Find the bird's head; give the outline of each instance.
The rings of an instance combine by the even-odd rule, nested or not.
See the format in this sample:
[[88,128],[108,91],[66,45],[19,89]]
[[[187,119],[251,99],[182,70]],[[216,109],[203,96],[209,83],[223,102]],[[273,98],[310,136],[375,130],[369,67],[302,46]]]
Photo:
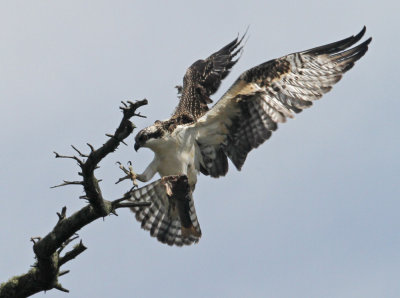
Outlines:
[[151,148],[158,143],[158,141],[162,138],[164,134],[164,130],[158,125],[156,124],[145,128],[138,132],[138,133],[135,138],[135,143],[134,147],[135,151],[142,147],[146,147]]

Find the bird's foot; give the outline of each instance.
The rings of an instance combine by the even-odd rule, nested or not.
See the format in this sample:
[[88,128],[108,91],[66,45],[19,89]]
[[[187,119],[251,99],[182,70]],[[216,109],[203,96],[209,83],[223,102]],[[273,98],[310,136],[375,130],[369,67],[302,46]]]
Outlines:
[[132,180],[134,186],[133,187],[133,188],[137,188],[138,187],[137,180],[137,175],[133,170],[132,164],[130,161],[128,162],[129,166],[127,170],[120,162],[117,162],[117,165],[118,163],[120,169],[127,175],[119,179],[116,183],[116,184],[120,183],[120,182],[128,179]]

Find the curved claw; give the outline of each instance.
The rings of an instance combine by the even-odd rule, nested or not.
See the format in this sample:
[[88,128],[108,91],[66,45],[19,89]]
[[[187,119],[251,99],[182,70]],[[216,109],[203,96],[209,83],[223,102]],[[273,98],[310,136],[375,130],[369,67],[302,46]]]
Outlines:
[[138,187],[137,180],[137,174],[133,171],[132,162],[128,161],[129,166],[127,170],[119,161],[115,162],[119,165],[119,167],[126,175],[118,180],[115,184],[117,184],[124,180],[130,179],[131,180],[132,180],[134,186],[132,187],[134,188]]

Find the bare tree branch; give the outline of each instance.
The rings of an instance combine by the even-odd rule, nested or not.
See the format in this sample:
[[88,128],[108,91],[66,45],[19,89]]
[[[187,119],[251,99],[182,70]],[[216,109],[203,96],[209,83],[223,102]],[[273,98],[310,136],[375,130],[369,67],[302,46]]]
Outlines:
[[63,183],[61,184],[50,187],[51,188],[56,188],[69,185],[83,185],[83,181],[69,181],[63,180]]
[[86,248],[81,241],[61,257],[61,252],[74,240],[78,238],[77,231],[97,219],[112,214],[116,214],[115,209],[136,206],[148,206],[149,202],[123,202],[126,198],[109,201],[104,199],[99,184],[99,180],[95,177],[94,172],[98,167],[99,162],[109,154],[115,151],[119,144],[132,133],[135,127],[130,118],[134,116],[144,117],[136,112],[138,108],[147,104],[147,99],[135,102],[122,103],[123,118],[115,132],[102,146],[96,149],[88,143],[91,152],[87,155],[72,146],[73,150],[87,160],[82,160],[75,156],[61,155],[54,151],[56,157],[76,160],[81,170],[79,174],[83,177],[83,181],[65,181],[56,187],[67,185],[83,185],[85,195],[80,197],[88,200],[89,204],[67,218],[65,206],[61,212],[57,212],[58,220],[53,229],[45,237],[32,237],[33,249],[37,261],[27,273],[13,277],[0,285],[0,298],[7,297],[27,297],[36,293],[52,289],[68,292],[58,281],[59,277],[68,273],[68,269],[60,271],[60,267],[81,254]]
[[54,151],[55,157],[57,158],[72,159],[76,160],[77,161],[79,165],[82,165],[83,164],[82,160],[81,160],[75,156],[71,156],[61,155]]
[[75,146],[71,145],[72,148],[82,157],[83,157],[87,158],[88,156],[88,155],[81,153]]
[[64,218],[65,220],[66,214],[66,207],[65,205],[62,209],[61,213],[57,212],[58,218],[59,216],[59,221],[63,220]]
[[59,262],[59,267],[78,256],[80,254],[88,248],[84,246],[81,239],[80,244],[75,245],[72,250],[68,252],[62,257],[60,257]]
[[69,290],[64,288],[63,287],[61,284],[57,283],[54,288],[63,292],[69,293]]
[[64,270],[59,272],[59,276],[62,276],[67,274],[71,271],[67,270]]

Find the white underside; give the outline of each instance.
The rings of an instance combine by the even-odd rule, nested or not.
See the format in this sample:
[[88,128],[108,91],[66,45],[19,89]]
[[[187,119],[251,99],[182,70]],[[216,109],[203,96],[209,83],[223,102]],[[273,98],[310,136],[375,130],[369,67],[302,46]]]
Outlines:
[[145,146],[151,149],[155,154],[154,159],[142,175],[138,175],[138,180],[147,181],[153,177],[157,171],[161,177],[172,175],[181,175],[183,174],[188,176],[189,183],[193,188],[197,181],[197,177],[200,167],[200,163],[201,155],[200,150],[195,140],[194,130],[186,126],[178,126],[171,134],[159,139],[149,140]]

